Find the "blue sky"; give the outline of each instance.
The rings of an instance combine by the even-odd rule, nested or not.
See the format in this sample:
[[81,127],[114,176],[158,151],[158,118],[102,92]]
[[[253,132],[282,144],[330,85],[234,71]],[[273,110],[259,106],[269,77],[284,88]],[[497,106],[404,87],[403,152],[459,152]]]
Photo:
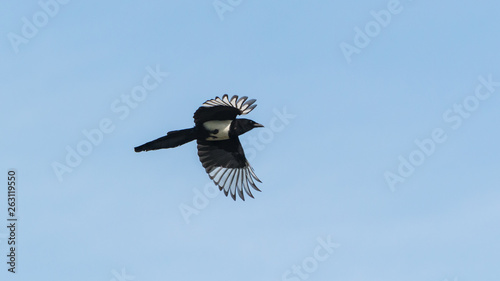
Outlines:
[[[0,260],[7,260],[7,171],[13,167],[17,172],[16,275],[9,272],[7,263],[0,267],[1,280],[260,280],[427,281],[498,280],[500,253],[499,161],[500,48],[498,12],[500,4],[494,1],[293,1],[281,2],[234,0],[206,1],[57,1],[44,0],[1,4],[0,110],[2,187],[1,194]],[[197,158],[195,142],[173,149],[137,154],[132,148],[177,129],[192,127],[192,113],[206,100],[225,94],[257,98],[257,108],[247,117],[267,126],[241,136],[249,160],[262,182],[254,199],[234,201],[215,191]]]

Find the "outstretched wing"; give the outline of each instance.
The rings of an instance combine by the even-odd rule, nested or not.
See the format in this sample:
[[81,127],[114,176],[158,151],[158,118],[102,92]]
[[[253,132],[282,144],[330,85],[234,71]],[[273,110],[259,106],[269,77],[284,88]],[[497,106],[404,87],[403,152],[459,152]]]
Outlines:
[[223,190],[225,195],[231,194],[232,199],[236,201],[236,192],[242,200],[245,200],[243,191],[253,198],[250,187],[260,192],[256,185],[255,181],[261,182],[256,175],[253,169],[250,165],[245,157],[243,149],[238,138],[228,139],[229,140],[213,141],[198,140],[198,154],[202,164],[209,176],[220,189]]
[[256,100],[255,99],[247,100],[249,98],[245,96],[238,99],[238,95],[234,95],[230,100],[227,94],[221,98],[217,97],[214,99],[208,100],[202,104],[194,114],[195,125],[201,124],[207,121],[212,120],[231,120],[235,119],[237,115],[243,115],[247,114],[253,110],[257,106],[253,104]]

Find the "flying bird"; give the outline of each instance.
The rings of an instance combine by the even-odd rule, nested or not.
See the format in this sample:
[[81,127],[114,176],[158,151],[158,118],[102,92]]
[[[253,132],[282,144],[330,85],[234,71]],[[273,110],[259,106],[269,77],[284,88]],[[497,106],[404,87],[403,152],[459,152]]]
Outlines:
[[261,182],[248,162],[238,137],[254,128],[264,126],[249,119],[237,119],[237,115],[245,115],[251,112],[256,106],[254,98],[249,100],[246,96],[239,98],[235,94],[230,100],[226,94],[221,98],[217,97],[203,103],[193,115],[195,126],[192,128],[167,132],[167,135],[134,148],[136,152],[146,151],[177,147],[196,139],[199,158],[208,175],[226,196],[230,195],[236,201],[236,192],[241,199],[245,200],[243,190],[249,196],[253,198],[250,187],[258,191],[255,181]]

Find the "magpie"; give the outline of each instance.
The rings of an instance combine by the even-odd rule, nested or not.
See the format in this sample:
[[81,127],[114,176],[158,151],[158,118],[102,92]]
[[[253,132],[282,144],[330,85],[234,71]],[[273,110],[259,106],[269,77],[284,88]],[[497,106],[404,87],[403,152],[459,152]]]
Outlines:
[[206,101],[196,111],[193,115],[195,126],[191,128],[167,132],[167,135],[134,148],[138,152],[177,147],[193,140],[197,140],[198,157],[210,178],[226,196],[230,195],[236,201],[236,192],[241,199],[245,200],[243,191],[254,199],[250,187],[258,191],[255,181],[261,182],[248,162],[246,158],[238,136],[263,125],[248,119],[235,119],[239,115],[245,115],[251,112],[256,106],[255,99],[248,100],[246,96],[239,98],[236,94],[229,99],[227,94],[221,98],[217,97]]

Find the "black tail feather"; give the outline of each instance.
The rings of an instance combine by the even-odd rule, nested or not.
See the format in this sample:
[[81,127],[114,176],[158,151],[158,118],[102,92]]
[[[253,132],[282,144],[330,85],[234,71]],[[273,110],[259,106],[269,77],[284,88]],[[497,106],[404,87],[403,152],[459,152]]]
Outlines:
[[154,150],[166,148],[171,148],[176,147],[196,139],[196,135],[194,127],[189,129],[180,130],[168,132],[166,136],[157,139],[144,144],[140,146],[134,148],[135,152]]

